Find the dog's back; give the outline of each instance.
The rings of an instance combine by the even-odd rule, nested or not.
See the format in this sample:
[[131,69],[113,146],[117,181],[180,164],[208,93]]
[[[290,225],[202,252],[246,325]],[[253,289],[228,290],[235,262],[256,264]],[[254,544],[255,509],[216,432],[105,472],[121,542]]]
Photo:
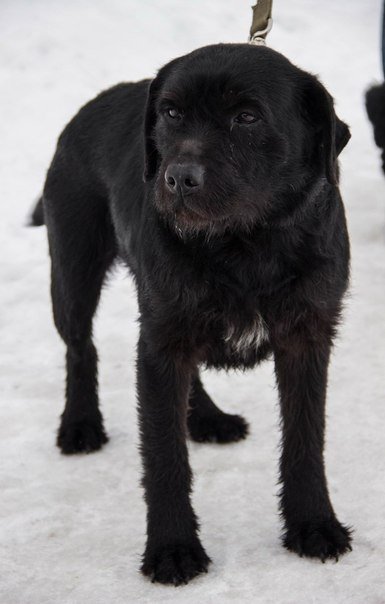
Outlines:
[[149,79],[136,83],[123,83],[106,90],[84,106],[80,110],[65,128],[59,138],[56,152],[49,170],[44,191],[44,198],[50,198],[51,187],[55,187],[55,176],[67,170],[73,184],[76,180],[80,186],[87,186],[90,193],[107,197],[111,196],[110,183],[116,180],[118,172],[126,167],[129,171],[129,178],[142,182],[143,162],[143,122]]

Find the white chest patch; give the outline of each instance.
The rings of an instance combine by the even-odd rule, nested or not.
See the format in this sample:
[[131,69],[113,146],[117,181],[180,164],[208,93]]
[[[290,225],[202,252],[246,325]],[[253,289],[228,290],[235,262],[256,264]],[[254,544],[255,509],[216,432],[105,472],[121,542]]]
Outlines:
[[239,354],[246,352],[251,348],[257,349],[265,342],[269,340],[269,334],[267,326],[260,314],[257,314],[254,321],[246,330],[239,332],[234,325],[230,325],[224,338],[225,342],[230,345],[231,349]]

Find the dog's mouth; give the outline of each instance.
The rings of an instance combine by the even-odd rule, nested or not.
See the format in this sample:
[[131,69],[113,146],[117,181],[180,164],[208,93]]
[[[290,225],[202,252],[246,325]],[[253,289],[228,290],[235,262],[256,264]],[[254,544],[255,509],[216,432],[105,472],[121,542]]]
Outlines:
[[190,205],[189,201],[182,196],[181,195],[176,205],[175,203],[174,212],[174,217],[177,222],[188,224],[194,224],[198,225],[201,224],[203,225],[213,220],[215,218],[210,218],[206,215],[199,211],[199,209]]
[[217,216],[212,213],[209,214],[201,209],[196,202],[195,196],[183,195],[180,191],[176,195],[171,196],[162,194],[155,195],[155,201],[157,208],[161,215],[167,219],[169,223],[173,224],[177,231],[183,230],[202,230],[214,223],[223,220],[223,216]]
[[208,229],[213,221],[201,216],[200,214],[184,205],[183,207],[177,209],[168,217],[168,221],[179,236],[181,236],[190,233],[204,231]]
[[230,213],[225,214],[222,212],[217,214],[204,212],[194,206],[192,207],[189,197],[182,199],[180,203],[174,207],[171,213],[172,221],[174,227],[178,234],[208,231],[219,231],[232,217]]

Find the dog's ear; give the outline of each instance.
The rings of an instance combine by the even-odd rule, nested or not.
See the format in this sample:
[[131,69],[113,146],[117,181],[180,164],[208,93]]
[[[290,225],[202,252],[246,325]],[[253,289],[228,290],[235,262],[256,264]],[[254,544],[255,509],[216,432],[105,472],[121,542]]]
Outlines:
[[313,128],[314,146],[314,160],[323,171],[329,183],[333,184],[337,184],[338,180],[338,172],[337,157],[350,139],[350,132],[348,126],[338,118],[335,112],[334,107],[333,99],[324,87],[314,76],[306,80],[303,98],[303,102],[306,118],[310,121]]
[[160,75],[158,75],[150,84],[148,91],[144,123],[144,170],[143,179],[145,182],[151,180],[154,176],[156,172],[158,161],[158,153],[154,139],[154,132],[156,121],[156,101],[161,85]]
[[159,94],[166,80],[175,66],[180,60],[180,58],[176,58],[159,70],[158,74],[151,82],[148,91],[144,123],[144,149],[145,153],[144,162],[144,171],[143,178],[145,182],[150,180],[155,176],[159,161],[159,155],[154,138],[154,132],[157,118],[156,109],[156,105]]
[[336,131],[335,135],[336,145],[336,152],[337,156],[338,156],[350,140],[351,136],[350,130],[347,124],[341,120],[336,115]]

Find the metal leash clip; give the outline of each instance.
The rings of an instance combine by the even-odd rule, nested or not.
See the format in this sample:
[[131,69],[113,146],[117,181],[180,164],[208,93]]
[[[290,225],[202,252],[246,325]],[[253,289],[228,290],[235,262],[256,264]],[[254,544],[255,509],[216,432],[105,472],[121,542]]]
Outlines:
[[249,39],[249,43],[255,45],[266,45],[266,40],[265,38],[272,28],[273,23],[273,19],[269,18],[267,22],[267,25],[265,29],[255,32]]
[[266,45],[266,38],[271,29],[273,24],[272,15],[272,0],[256,0],[255,5],[251,7],[253,12],[252,23],[250,30],[248,42],[254,45],[259,45],[263,46]]

